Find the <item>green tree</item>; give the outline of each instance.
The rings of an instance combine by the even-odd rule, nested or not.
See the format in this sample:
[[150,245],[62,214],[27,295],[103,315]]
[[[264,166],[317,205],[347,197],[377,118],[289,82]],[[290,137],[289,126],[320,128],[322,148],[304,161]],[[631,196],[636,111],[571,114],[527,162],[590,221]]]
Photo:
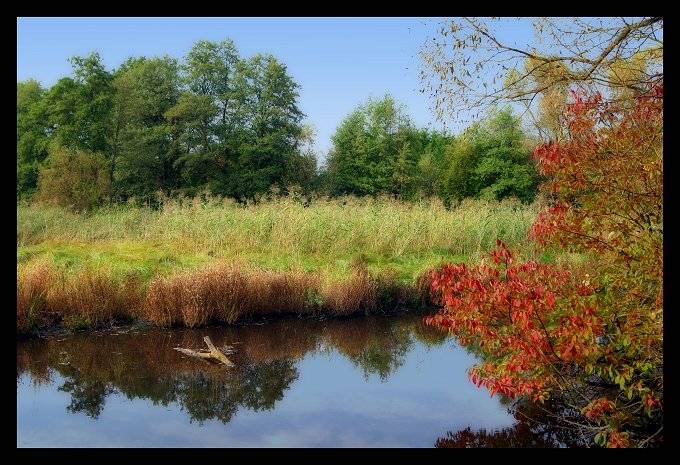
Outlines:
[[211,176],[215,174],[215,165],[210,149],[211,145],[210,122],[217,114],[219,110],[210,100],[208,96],[195,96],[186,92],[180,96],[177,104],[165,112],[168,123],[172,141],[172,148],[180,154],[175,162],[175,166],[181,173],[181,192],[194,193],[206,185]]
[[447,147],[455,143],[455,138],[443,132],[437,131],[429,131],[424,129],[419,132],[421,141],[422,151],[418,159],[416,168],[415,181],[417,196],[421,197],[428,197],[437,196],[444,197],[444,186],[443,182],[444,174],[447,170],[449,160],[446,158]]
[[47,117],[47,109],[44,99],[45,91],[37,81],[31,79],[17,83],[17,199],[33,196],[37,188],[38,171],[41,164],[47,156],[48,151],[49,137]]
[[404,108],[395,101],[391,95],[387,94],[380,100],[371,99],[361,105],[343,120],[332,137],[333,145],[327,161],[327,173],[331,194],[336,195],[350,194],[359,195],[374,195],[382,193],[407,194],[415,188],[414,181],[421,144],[417,132],[404,112]]
[[250,198],[269,189],[273,185],[284,188],[286,167],[297,150],[302,130],[301,120],[304,116],[298,106],[299,86],[287,73],[287,68],[271,55],[259,54],[249,59],[241,61],[237,64],[235,88],[235,101],[236,109],[234,116],[239,128],[233,139],[237,156],[235,172],[229,179],[228,186],[218,186],[225,190],[228,194],[238,198]]
[[123,199],[134,196],[140,199],[151,199],[158,190],[168,194],[179,187],[179,176],[174,164],[178,156],[178,152],[172,142],[172,128],[165,115],[179,100],[179,70],[176,60],[166,57],[160,58],[129,60],[114,80],[114,142],[112,151],[111,170],[115,169],[116,154],[121,156],[115,179],[117,196]]
[[226,155],[229,150],[230,136],[234,129],[233,115],[235,110],[234,100],[235,94],[235,83],[234,76],[237,64],[240,60],[237,49],[229,38],[219,43],[202,40],[197,42],[185,58],[185,63],[182,67],[185,73],[184,78],[189,90],[193,95],[210,97],[218,112],[211,124],[212,132],[222,152]]
[[309,195],[314,190],[318,188],[317,156],[314,150],[314,145],[315,129],[310,125],[304,125],[299,137],[298,148],[293,152],[288,160],[284,172],[283,183],[287,188],[290,193],[293,189],[300,188],[302,195]]
[[450,162],[445,180],[447,199],[458,200],[468,197],[473,197],[497,200],[509,197],[514,197],[526,202],[532,201],[536,194],[539,180],[538,174],[530,152],[525,146],[526,135],[521,128],[519,118],[514,115],[509,108],[491,114],[488,120],[473,125],[464,136],[449,148]]
[[112,114],[113,98],[112,75],[105,69],[97,52],[94,52],[87,57],[74,57],[70,59],[73,70],[73,78],[62,78],[50,90],[47,96],[50,113],[50,122],[56,132],[57,140],[60,145],[71,148],[110,154],[110,149],[112,130]]
[[183,186],[181,191],[192,194],[207,187],[216,193],[228,194],[226,186],[234,168],[238,143],[238,138],[241,128],[236,118],[237,105],[236,100],[236,78],[237,66],[241,61],[233,43],[229,38],[221,42],[198,41],[185,58],[185,62],[181,67],[186,91],[176,106],[166,114],[172,125],[176,147],[180,155],[176,163],[182,174]]
[[87,57],[74,57],[69,60],[73,68],[73,76],[60,79],[50,90],[45,97],[45,104],[48,109],[48,130],[55,140],[58,146],[81,151],[80,153],[100,153],[110,166],[108,172],[109,179],[107,185],[112,186],[115,163],[115,157],[112,149],[115,141],[114,98],[113,75],[105,69],[97,52],[93,52]]
[[[273,56],[260,54],[248,59],[240,59],[232,41],[227,39],[221,42],[198,41],[188,54],[182,67],[185,90],[175,105],[165,112],[173,150],[178,154],[174,165],[181,173],[181,192],[192,194],[207,188],[213,193],[240,198],[251,198],[266,191],[274,185],[284,189],[286,183],[298,183],[295,176],[312,175],[312,159],[308,155],[302,156],[298,149],[301,139],[303,115],[298,106],[298,85],[287,73],[286,67]],[[288,168],[298,173],[286,175]]]

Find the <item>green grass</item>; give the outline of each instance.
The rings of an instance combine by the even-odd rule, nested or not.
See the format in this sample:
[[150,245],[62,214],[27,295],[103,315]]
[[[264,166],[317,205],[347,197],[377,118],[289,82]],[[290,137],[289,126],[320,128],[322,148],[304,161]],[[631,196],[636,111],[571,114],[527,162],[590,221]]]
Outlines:
[[349,276],[356,261],[362,261],[371,272],[389,274],[401,281],[410,281],[427,269],[446,261],[477,261],[501,239],[513,248],[527,243],[526,233],[537,212],[537,206],[506,202],[467,201],[449,211],[437,200],[416,204],[384,199],[350,198],[314,201],[308,206],[284,197],[244,207],[228,200],[212,199],[167,200],[160,211],[123,205],[89,214],[79,214],[55,206],[21,204],[17,205],[17,263],[24,263],[44,258],[73,270],[91,266],[106,266],[122,274],[136,273],[144,282],[156,275],[202,266],[217,260],[228,262],[245,269],[300,270],[337,278]]

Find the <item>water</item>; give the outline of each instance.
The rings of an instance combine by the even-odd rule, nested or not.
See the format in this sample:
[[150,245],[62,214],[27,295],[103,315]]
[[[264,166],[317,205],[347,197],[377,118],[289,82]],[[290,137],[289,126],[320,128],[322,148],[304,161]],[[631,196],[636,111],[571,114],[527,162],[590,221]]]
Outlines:
[[[293,318],[259,324],[221,328],[121,330],[17,342],[17,447],[163,446],[168,447],[262,447],[275,446],[432,447],[438,439],[463,430],[507,431],[516,421],[501,400],[468,382],[466,369],[476,362],[475,356],[442,334],[422,323],[422,316],[409,314],[387,317],[371,317],[323,321]],[[203,337],[208,334],[217,347],[234,342],[237,352],[230,356],[237,366],[231,369],[211,365],[176,352],[173,347],[204,348]]]

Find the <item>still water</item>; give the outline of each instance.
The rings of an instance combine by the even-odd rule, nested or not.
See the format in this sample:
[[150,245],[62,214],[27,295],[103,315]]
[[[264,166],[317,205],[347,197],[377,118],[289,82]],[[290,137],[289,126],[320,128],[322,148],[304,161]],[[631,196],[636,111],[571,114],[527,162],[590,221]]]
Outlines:
[[[243,326],[191,329],[129,329],[17,341],[17,447],[93,447],[103,446],[152,447],[326,447],[433,447],[437,440],[460,431],[499,431],[516,423],[501,400],[468,382],[466,369],[476,362],[475,356],[438,331],[423,324],[420,314],[323,320],[293,318]],[[237,366],[229,369],[208,364],[175,351],[174,347],[201,349],[207,334],[218,347],[232,343],[237,351],[230,357]]]

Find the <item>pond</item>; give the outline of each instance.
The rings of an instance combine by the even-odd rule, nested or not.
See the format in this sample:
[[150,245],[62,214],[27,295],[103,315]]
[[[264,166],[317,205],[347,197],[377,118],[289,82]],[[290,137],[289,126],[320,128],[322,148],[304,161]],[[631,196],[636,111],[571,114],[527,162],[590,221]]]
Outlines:
[[[422,314],[407,314],[326,320],[290,318],[239,326],[192,329],[122,329],[17,341],[17,447],[158,447],[433,447],[438,440],[461,431],[507,431],[516,421],[508,411],[508,403],[468,382],[466,369],[476,362],[475,355],[458,346],[453,339],[422,323]],[[175,351],[173,347],[203,349],[206,334],[218,346],[233,344],[237,351],[230,357],[237,366],[229,369],[205,363]]]

